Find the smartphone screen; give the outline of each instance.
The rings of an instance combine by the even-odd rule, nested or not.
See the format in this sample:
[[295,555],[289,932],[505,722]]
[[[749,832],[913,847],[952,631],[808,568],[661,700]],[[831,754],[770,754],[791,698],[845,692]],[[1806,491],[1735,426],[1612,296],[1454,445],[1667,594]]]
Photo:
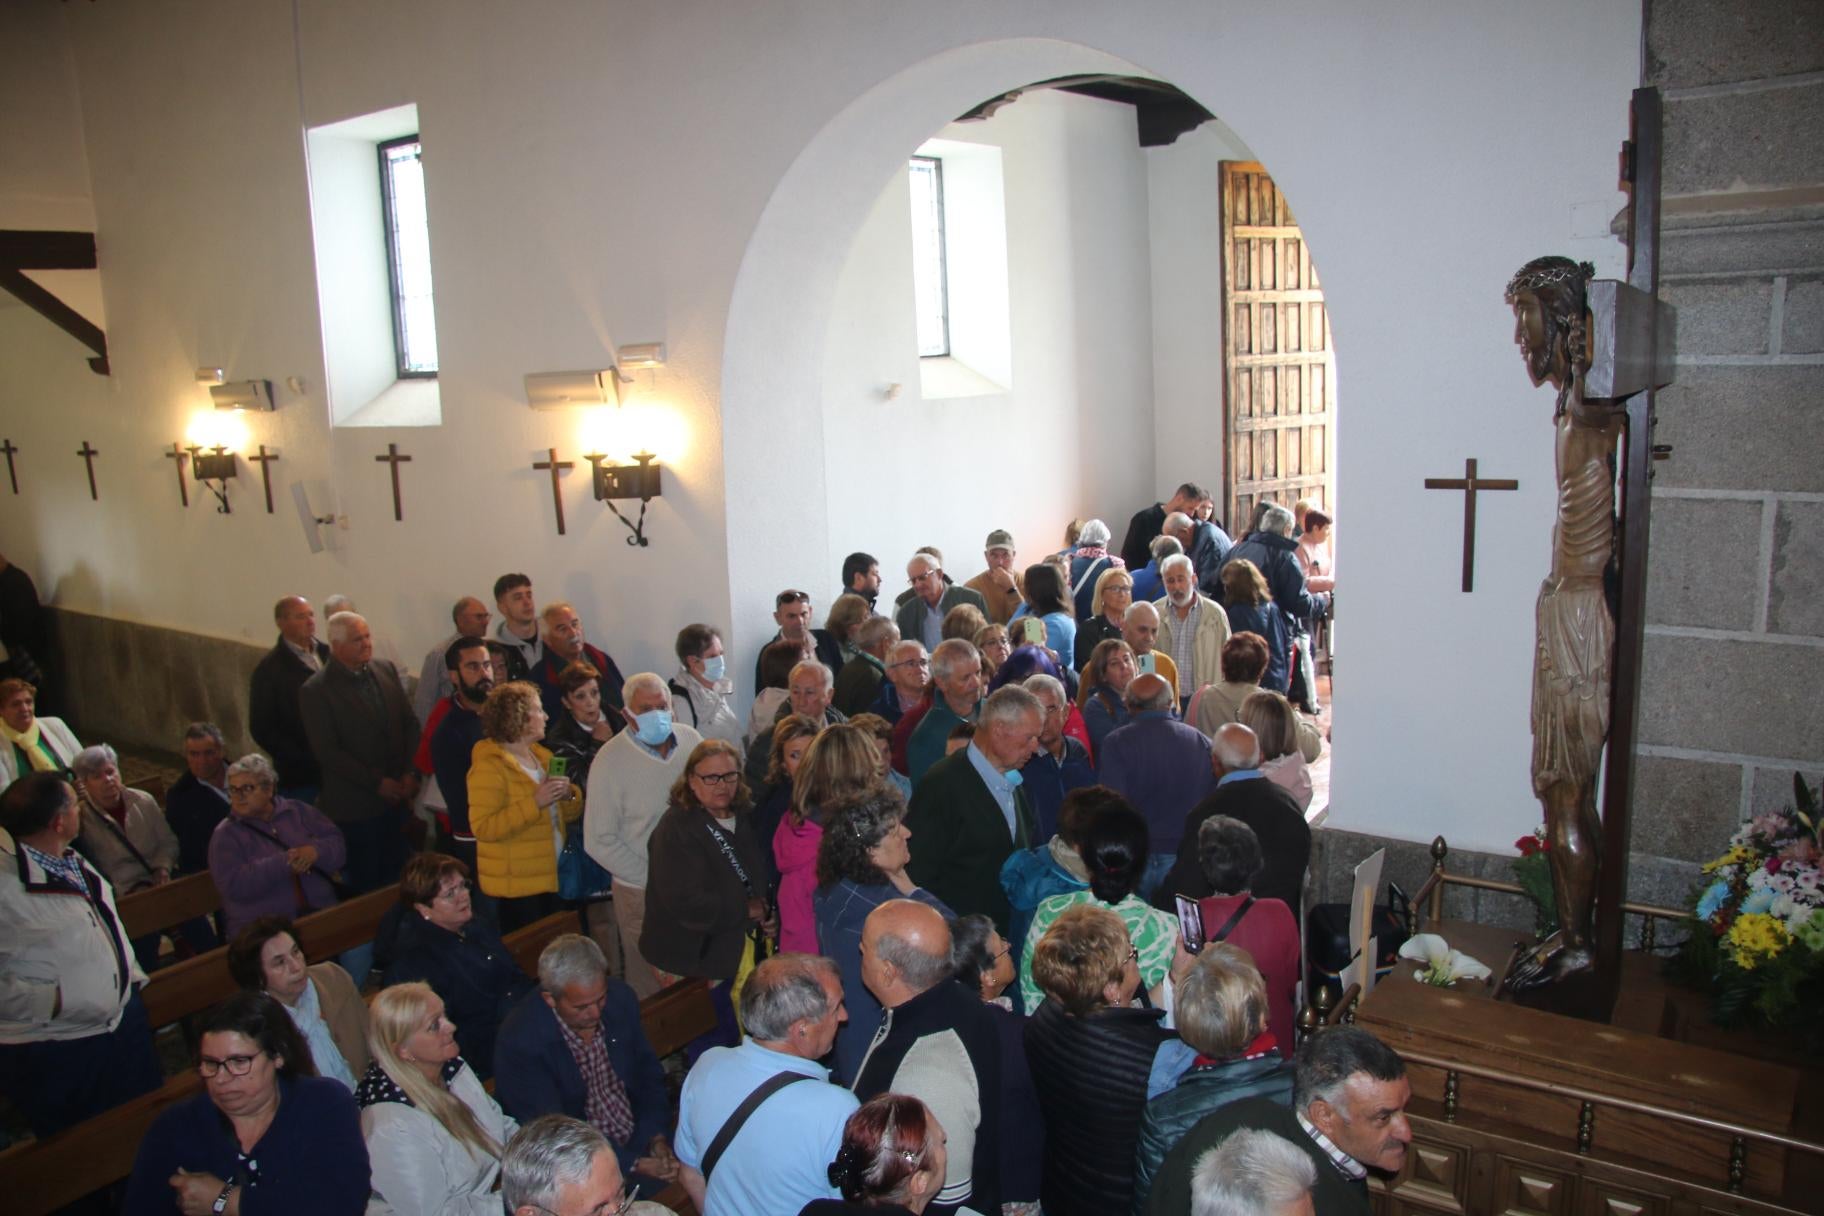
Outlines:
[[1177,914],[1180,925],[1182,941],[1187,952],[1193,954],[1199,953],[1203,944],[1203,929],[1200,907],[1198,901],[1182,896],[1176,896],[1175,901]]
[[567,778],[568,758],[561,756],[553,756],[547,768],[547,776],[551,778]]
[[1156,669],[1155,655],[1151,652],[1136,656],[1136,674],[1156,674]]

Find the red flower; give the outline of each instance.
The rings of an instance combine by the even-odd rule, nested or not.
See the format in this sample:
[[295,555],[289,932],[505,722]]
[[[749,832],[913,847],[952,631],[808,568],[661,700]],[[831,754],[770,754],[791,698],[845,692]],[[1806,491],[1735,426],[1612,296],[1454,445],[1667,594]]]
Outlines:
[[1530,857],[1544,851],[1545,847],[1544,843],[1536,836],[1530,834],[1518,838],[1515,843],[1515,847],[1523,857]]

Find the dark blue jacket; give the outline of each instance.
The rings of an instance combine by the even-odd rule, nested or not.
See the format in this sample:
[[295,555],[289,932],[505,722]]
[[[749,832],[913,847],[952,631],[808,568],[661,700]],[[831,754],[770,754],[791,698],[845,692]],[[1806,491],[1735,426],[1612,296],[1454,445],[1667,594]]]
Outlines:
[[1244,557],[1260,569],[1268,584],[1274,603],[1296,622],[1327,616],[1329,603],[1328,595],[1308,592],[1305,575],[1294,554],[1298,543],[1289,538],[1257,531],[1232,547],[1224,564]]
[[[501,1025],[495,1047],[496,1101],[522,1125],[543,1114],[558,1114],[585,1120],[586,1090],[584,1079],[561,1033],[556,1015],[536,990],[520,1000]],[[637,997],[626,984],[610,976],[599,1031],[604,1036],[610,1063],[626,1090],[635,1122],[626,1142],[613,1145],[624,1176],[633,1174],[633,1160],[646,1155],[653,1139],[667,1132],[669,1105],[663,1068],[643,1031]]]
[[1213,598],[1220,598],[1219,572],[1234,544],[1231,538],[1212,522],[1194,521],[1192,542],[1187,552],[1192,561],[1200,590]]
[[1097,783],[1097,774],[1087,749],[1075,738],[1066,735],[1063,739],[1065,751],[1064,759],[1060,762],[1043,750],[1034,756],[1020,769],[1024,790],[1033,809],[1036,825],[1035,843],[1048,841],[1055,832],[1062,800],[1069,791]]
[[1233,633],[1252,632],[1260,636],[1267,644],[1269,652],[1268,666],[1259,683],[1264,688],[1284,693],[1288,691],[1292,640],[1285,615],[1275,603],[1224,606]]
[[478,921],[472,921],[461,935],[435,926],[412,910],[403,914],[395,942],[395,959],[383,975],[383,986],[414,981],[427,982],[443,1001],[463,1056],[481,1081],[492,1077],[495,1041],[505,1012],[534,986],[498,937]]
[[440,720],[432,737],[430,747],[433,769],[449,815],[453,835],[471,841],[473,836],[469,820],[467,778],[474,746],[484,735],[480,714],[456,700],[447,714]]

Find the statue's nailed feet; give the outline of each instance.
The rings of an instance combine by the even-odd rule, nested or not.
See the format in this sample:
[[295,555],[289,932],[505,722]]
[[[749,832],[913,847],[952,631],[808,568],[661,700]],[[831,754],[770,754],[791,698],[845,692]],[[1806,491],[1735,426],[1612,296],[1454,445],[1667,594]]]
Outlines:
[[1497,991],[1497,996],[1507,993],[1519,993],[1563,983],[1568,980],[1594,973],[1596,956],[1586,943],[1568,944],[1561,929],[1534,946],[1517,951]]

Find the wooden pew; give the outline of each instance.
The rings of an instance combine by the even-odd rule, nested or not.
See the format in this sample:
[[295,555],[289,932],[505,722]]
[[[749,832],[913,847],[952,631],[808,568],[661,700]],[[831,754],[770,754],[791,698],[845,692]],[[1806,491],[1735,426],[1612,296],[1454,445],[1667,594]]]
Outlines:
[[503,942],[521,969],[529,975],[536,977],[538,960],[544,949],[556,938],[564,934],[581,932],[577,911],[569,910],[556,913],[505,935]]
[[220,896],[211,876],[207,872],[180,878],[164,885],[142,890],[117,899],[117,908],[129,938],[136,939],[154,932],[170,930],[192,919],[213,914],[221,908]]

